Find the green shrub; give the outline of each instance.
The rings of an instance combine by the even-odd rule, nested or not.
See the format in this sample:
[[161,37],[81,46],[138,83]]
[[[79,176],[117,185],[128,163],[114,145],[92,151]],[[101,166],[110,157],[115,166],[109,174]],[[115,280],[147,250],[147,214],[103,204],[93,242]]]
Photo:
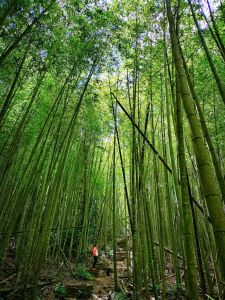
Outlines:
[[127,296],[125,295],[121,292],[113,292],[112,297],[113,300],[127,300]]
[[93,278],[92,274],[90,273],[84,265],[78,265],[78,266],[75,272],[74,273],[74,277],[79,279],[88,280],[92,280]]
[[105,251],[105,253],[108,258],[112,258],[113,256],[113,251],[110,247],[106,246]]
[[67,296],[67,291],[65,287],[61,284],[57,285],[56,285],[54,289],[54,293],[56,298],[63,299]]

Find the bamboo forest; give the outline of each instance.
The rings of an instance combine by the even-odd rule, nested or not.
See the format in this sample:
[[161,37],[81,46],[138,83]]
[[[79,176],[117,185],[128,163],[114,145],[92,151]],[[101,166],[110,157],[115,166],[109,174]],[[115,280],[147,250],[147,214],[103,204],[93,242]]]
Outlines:
[[136,300],[182,299],[197,300],[225,300],[225,0],[0,0],[0,237],[0,299],[39,300],[45,299]]

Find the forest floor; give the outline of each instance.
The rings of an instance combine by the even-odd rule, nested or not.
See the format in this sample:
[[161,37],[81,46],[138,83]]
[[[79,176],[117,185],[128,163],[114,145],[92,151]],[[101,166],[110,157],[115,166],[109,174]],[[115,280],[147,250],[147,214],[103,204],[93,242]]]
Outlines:
[[[38,287],[38,291],[39,299],[53,300],[54,299],[64,299],[69,300],[80,299],[103,300],[112,299],[114,286],[113,273],[113,261],[102,254],[99,259],[95,270],[91,268],[93,261],[91,256],[86,259],[86,261],[81,264],[76,264],[76,260],[71,260],[70,262],[63,260],[60,262],[49,262],[45,264],[41,272]],[[24,295],[22,295],[20,287],[16,285],[16,281],[17,275],[13,257],[9,255],[3,262],[3,265],[0,272],[0,300],[7,299],[11,300],[24,299]],[[117,264],[119,280],[119,284],[125,288],[125,284],[124,281],[126,281],[126,292],[127,290],[128,282],[125,259],[125,251],[122,248],[118,253],[118,260]],[[29,300],[33,300],[31,295]]]
[[[46,263],[41,272],[38,287],[38,291],[39,299],[44,299],[48,300],[59,299],[73,300],[77,299],[102,300],[119,300],[132,299],[132,290],[133,292],[132,280],[128,278],[126,261],[125,257],[126,253],[124,249],[120,248],[117,254],[117,265],[119,285],[126,297],[113,294],[114,285],[113,272],[113,260],[104,255],[100,256],[95,270],[91,270],[92,261],[92,257],[87,257],[85,261],[81,265],[77,264],[75,260],[69,262],[64,260],[58,262]],[[3,263],[3,267],[0,273],[0,300],[7,299],[11,300],[20,299],[24,299],[24,295],[22,295],[20,287],[16,286],[16,279],[17,275],[15,269],[13,258],[9,256]],[[175,279],[170,262],[168,260],[166,272],[167,291],[171,291],[167,295],[167,299],[185,299],[185,297],[181,296],[177,298],[174,292]],[[149,295],[149,300],[155,300],[154,296]],[[29,296],[25,299],[33,300],[32,295]]]

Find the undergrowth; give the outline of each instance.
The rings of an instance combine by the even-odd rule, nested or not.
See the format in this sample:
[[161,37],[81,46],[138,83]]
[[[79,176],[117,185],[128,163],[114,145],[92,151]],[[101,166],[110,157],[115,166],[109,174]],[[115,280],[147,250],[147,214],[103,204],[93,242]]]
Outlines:
[[92,274],[87,270],[86,266],[85,266],[81,264],[79,265],[78,265],[76,270],[73,275],[74,275],[75,278],[85,280],[92,280],[93,278]]
[[54,289],[54,293],[56,298],[59,299],[65,299],[65,298],[67,295],[67,291],[65,287],[61,284],[57,285],[56,285]]

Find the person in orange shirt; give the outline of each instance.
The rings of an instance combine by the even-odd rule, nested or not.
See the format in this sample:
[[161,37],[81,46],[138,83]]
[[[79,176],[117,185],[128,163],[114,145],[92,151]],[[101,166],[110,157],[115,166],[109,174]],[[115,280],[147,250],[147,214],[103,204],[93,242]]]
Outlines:
[[96,269],[95,268],[98,258],[98,250],[97,243],[96,243],[93,248],[92,250],[93,260],[94,258],[92,269]]

